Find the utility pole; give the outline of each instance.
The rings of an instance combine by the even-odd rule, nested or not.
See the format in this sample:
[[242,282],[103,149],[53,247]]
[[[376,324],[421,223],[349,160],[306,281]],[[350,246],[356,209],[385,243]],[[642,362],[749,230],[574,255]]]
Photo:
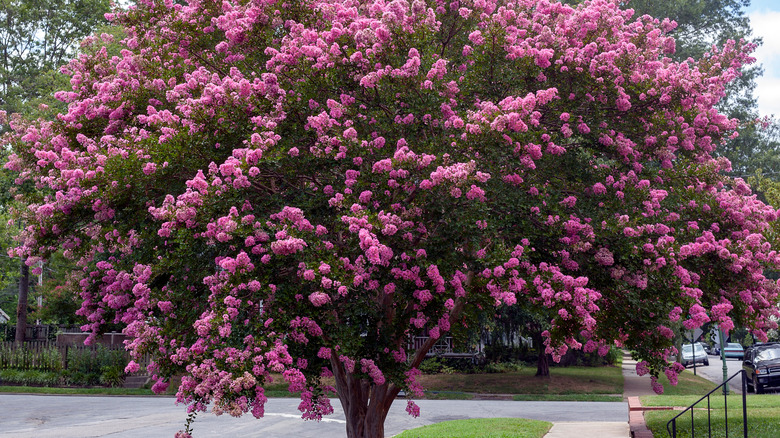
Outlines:
[[696,368],[696,356],[695,341],[694,332],[695,331],[691,330],[691,346],[692,350],[693,366],[693,371],[694,375],[697,375]]
[[[40,271],[38,275],[38,286],[36,291],[37,293],[37,300],[36,298],[38,310],[36,321],[36,326],[40,326],[41,322],[40,318],[40,314],[42,309],[42,294],[41,296],[42,286],[43,268],[44,266],[43,261],[39,261],[39,267]],[[40,330],[40,327],[35,328]]]
[[19,285],[19,293],[17,309],[17,320],[15,338],[16,345],[24,343],[27,325],[27,304],[29,288],[29,269],[24,258],[21,258]]
[[[719,335],[720,351],[723,367],[722,365],[723,379],[725,383],[728,378],[728,367],[726,361],[724,349],[725,349],[725,335],[723,331],[719,328]],[[723,391],[724,395],[728,395],[728,383],[723,386]]]

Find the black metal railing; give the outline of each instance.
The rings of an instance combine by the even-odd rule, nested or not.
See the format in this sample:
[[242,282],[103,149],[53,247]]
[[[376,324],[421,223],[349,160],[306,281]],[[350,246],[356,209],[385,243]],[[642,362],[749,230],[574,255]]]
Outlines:
[[[694,408],[701,402],[706,399],[707,401],[707,437],[712,438],[712,423],[710,397],[711,395],[726,385],[737,376],[741,376],[742,400],[742,421],[744,438],[748,438],[748,430],[746,400],[747,386],[747,379],[745,370],[740,370],[725,381],[720,385],[711,391],[670,420],[667,424],[667,431],[672,438],[677,438],[677,420],[690,411],[690,422],[691,420],[690,435],[691,438],[695,437],[695,431]],[[722,391],[724,402],[724,419],[725,437],[728,438],[729,434],[728,421],[728,401],[727,391]]]

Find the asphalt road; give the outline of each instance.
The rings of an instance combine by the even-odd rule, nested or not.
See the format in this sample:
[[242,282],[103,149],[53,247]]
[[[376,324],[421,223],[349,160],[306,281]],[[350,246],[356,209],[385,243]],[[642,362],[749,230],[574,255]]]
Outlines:
[[[708,355],[709,366],[705,366],[699,363],[696,367],[696,373],[702,377],[719,384],[723,381],[723,363],[719,356]],[[729,378],[742,369],[742,360],[728,358],[726,362],[728,369],[727,374]],[[735,378],[729,382],[729,388],[737,393],[741,393],[741,378]],[[688,366],[687,369],[693,371],[693,366]]]
[[[0,438],[83,438],[94,437],[139,438],[171,437],[184,426],[186,414],[183,406],[176,406],[173,397],[118,397],[27,395],[0,394]],[[394,403],[385,425],[386,436],[390,437],[405,430],[442,421],[458,419],[502,417],[519,417],[557,422],[568,421],[624,422],[628,420],[627,404],[620,402],[532,402],[441,400],[420,400],[421,416],[415,419],[405,412],[406,400],[399,399]],[[328,438],[345,436],[345,418],[337,400],[333,400],[335,412],[319,424],[299,419],[298,399],[271,399],[266,405],[265,418],[258,420],[249,415],[239,418],[201,413],[194,424],[194,434],[197,438],[242,437],[284,438],[293,437]]]

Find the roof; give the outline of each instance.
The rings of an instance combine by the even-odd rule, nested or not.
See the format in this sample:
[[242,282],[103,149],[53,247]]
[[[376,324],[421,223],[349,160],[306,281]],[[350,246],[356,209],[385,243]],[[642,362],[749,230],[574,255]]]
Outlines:
[[764,343],[757,343],[751,346],[750,348],[756,349],[760,349],[772,347],[775,348],[780,347],[780,342],[768,342]]
[[6,313],[1,309],[0,310],[0,322],[6,322],[10,321],[10,318],[8,314]]

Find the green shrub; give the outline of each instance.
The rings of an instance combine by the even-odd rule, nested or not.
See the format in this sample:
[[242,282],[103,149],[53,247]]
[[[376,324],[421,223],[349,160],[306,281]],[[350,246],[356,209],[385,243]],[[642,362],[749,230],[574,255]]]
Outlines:
[[58,373],[49,371],[31,370],[5,369],[0,371],[0,381],[3,384],[17,385],[34,386],[57,386],[60,382],[60,377]]
[[503,362],[499,363],[489,363],[485,365],[483,371],[486,373],[499,373],[518,372],[525,368],[525,364],[516,362]]
[[125,374],[123,369],[116,366],[105,366],[101,368],[101,373],[99,379],[100,384],[104,386],[114,387],[123,386]]
[[433,357],[424,360],[417,369],[426,374],[453,374],[456,370],[450,366],[446,365],[442,359],[437,357]]
[[523,344],[518,346],[506,345],[500,342],[494,342],[486,345],[485,344],[484,351],[485,360],[491,363],[514,362],[529,362],[536,361],[537,355],[537,351]]
[[124,380],[124,369],[127,363],[127,356],[125,350],[111,349],[99,345],[96,349],[72,348],[68,351],[68,367],[63,373],[63,378],[68,385],[84,386],[104,385],[109,386],[120,386]]

